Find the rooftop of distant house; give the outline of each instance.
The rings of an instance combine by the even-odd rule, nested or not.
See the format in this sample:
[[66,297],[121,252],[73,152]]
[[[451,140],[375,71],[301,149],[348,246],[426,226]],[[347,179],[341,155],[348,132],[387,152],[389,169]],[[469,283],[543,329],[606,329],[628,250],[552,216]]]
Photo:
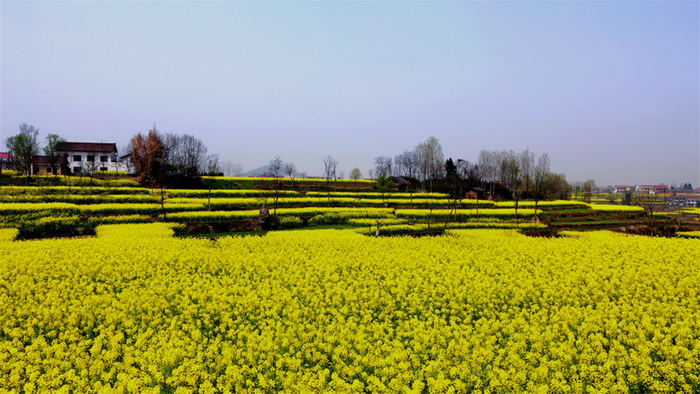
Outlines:
[[53,164],[54,165],[61,165],[65,164],[65,160],[64,157],[60,156],[56,157],[54,163],[52,163],[51,158],[48,156],[41,155],[37,155],[32,157],[32,164],[37,165],[44,165],[49,166]]
[[57,150],[63,152],[116,152],[117,150],[116,143],[103,143],[81,142],[62,142],[57,146]]

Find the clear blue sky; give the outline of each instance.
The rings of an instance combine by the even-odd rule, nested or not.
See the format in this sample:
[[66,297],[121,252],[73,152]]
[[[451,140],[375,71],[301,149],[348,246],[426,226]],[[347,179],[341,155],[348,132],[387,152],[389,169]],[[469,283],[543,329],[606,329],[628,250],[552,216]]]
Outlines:
[[68,140],[114,142],[123,147],[136,132],[146,132],[155,122],[161,131],[195,135],[223,159],[241,163],[245,171],[265,164],[275,156],[296,163],[299,170],[321,175],[323,156],[333,154],[345,175],[358,166],[366,176],[375,156],[395,156],[434,135],[441,142],[446,157],[476,160],[479,150],[525,150],[551,154],[553,171],[566,173],[568,181],[595,179],[599,185],[691,182],[700,188],[699,1],[531,2],[30,2],[1,1],[1,138],[15,134],[23,121],[40,128],[42,137],[56,132]]

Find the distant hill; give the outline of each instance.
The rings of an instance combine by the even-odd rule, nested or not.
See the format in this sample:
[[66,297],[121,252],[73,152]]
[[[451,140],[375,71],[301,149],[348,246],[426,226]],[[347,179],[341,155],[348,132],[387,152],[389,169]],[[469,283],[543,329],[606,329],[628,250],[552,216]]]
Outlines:
[[266,165],[243,173],[239,176],[248,177],[257,176],[261,176],[267,172],[270,172],[270,166]]
[[[262,176],[266,174],[271,174],[272,172],[269,165],[264,165],[266,166],[259,167],[255,169],[242,173],[240,176],[245,177],[257,177]],[[299,172],[295,172],[295,177],[303,177],[305,174]]]

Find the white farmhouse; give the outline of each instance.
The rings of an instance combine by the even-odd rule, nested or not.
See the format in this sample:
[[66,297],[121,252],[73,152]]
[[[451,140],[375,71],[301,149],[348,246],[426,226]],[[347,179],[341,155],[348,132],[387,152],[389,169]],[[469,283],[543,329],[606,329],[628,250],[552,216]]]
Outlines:
[[110,143],[69,142],[63,142],[57,146],[58,153],[63,156],[70,173],[75,174],[88,173],[92,173],[96,171],[124,171],[118,160],[116,143]]

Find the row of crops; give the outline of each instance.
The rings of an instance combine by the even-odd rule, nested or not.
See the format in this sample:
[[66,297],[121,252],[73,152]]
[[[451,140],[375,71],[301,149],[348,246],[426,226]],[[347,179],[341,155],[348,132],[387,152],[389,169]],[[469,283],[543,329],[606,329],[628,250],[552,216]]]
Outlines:
[[0,188],[0,213],[2,217],[1,227],[20,229],[20,238],[32,238],[56,235],[75,235],[92,234],[97,225],[115,223],[140,223],[152,221],[165,221],[185,224],[239,221],[257,221],[261,208],[266,207],[275,219],[274,229],[337,225],[355,227],[366,233],[387,235],[406,233],[420,233],[453,228],[500,228],[541,229],[547,226],[539,220],[542,214],[597,212],[640,215],[642,208],[617,205],[587,204],[575,201],[543,201],[495,202],[488,200],[455,200],[442,193],[410,193],[366,191],[310,191],[243,189],[150,189],[137,187],[5,186]]
[[[373,180],[358,179],[293,178],[253,177],[227,177],[205,176],[201,178],[204,184],[217,188],[249,188],[253,186],[261,186],[268,188],[280,186],[284,188],[292,187],[317,188],[322,189],[345,188],[371,190],[377,182]],[[93,177],[89,175],[75,176],[53,175],[33,175],[30,179],[12,170],[2,170],[3,183],[30,183],[48,185],[85,186],[90,187],[94,186],[117,187],[138,187],[139,183],[122,172],[95,172]]]
[[0,392],[164,392],[201,393],[236,392],[700,392],[700,251],[697,240],[629,236],[608,232],[565,232],[558,238],[528,238],[513,230],[449,230],[441,237],[364,237],[352,229],[269,232],[265,237],[225,237],[214,240],[173,238],[172,223],[98,225],[97,237],[10,242],[17,233],[15,229],[0,230],[0,382]]

